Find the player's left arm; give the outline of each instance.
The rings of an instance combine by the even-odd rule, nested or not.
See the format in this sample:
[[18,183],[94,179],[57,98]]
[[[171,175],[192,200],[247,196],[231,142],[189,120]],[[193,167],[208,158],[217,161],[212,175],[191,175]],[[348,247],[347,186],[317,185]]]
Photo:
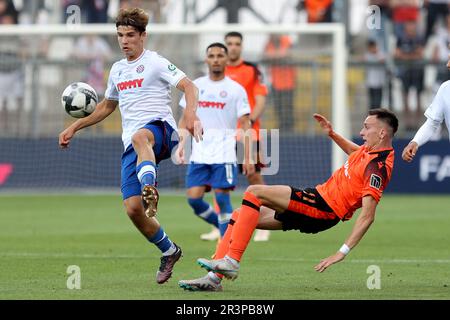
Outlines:
[[260,119],[264,112],[266,107],[266,97],[268,93],[268,89],[267,88],[262,81],[262,77],[260,72],[258,68],[255,68],[256,75],[256,79],[255,79],[253,91],[255,96],[255,105],[250,115],[250,120],[252,123]]
[[255,105],[253,110],[249,118],[252,123],[256,121],[261,117],[265,110],[266,106],[266,96],[261,94],[257,95],[255,95]]
[[371,225],[374,221],[377,204],[378,202],[371,195],[363,196],[362,203],[362,210],[360,214],[355,223],[351,233],[344,243],[343,247],[333,255],[327,258],[322,260],[319,264],[315,266],[315,270],[319,272],[323,272],[331,265],[341,261],[345,258],[348,253],[342,253],[350,250],[356,246],[363,237]]
[[197,117],[196,112],[198,104],[198,89],[194,83],[187,77],[185,77],[178,82],[177,87],[180,91],[184,92],[186,101],[186,107],[184,113],[184,119],[186,128],[193,136],[198,143],[202,139],[203,131],[201,122],[199,118]]

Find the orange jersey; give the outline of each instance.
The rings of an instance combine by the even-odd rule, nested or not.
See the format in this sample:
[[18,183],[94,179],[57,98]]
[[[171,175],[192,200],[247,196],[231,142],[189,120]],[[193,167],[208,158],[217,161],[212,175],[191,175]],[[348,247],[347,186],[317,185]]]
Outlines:
[[365,146],[361,146],[357,151],[351,153],[345,165],[339,169],[323,184],[316,186],[317,190],[324,200],[333,210],[340,219],[345,220],[349,220],[353,215],[354,211],[362,206],[362,201],[363,197],[370,195],[378,202],[391,177],[394,161],[394,149],[389,149],[370,151],[369,152]]
[[[258,95],[266,96],[268,93],[267,87],[261,83],[260,78],[260,73],[256,65],[250,63],[242,60],[240,64],[236,66],[232,66],[228,65],[225,70],[225,75],[229,77],[237,82],[243,86],[246,91],[251,111],[253,111],[255,104],[255,96]],[[253,123],[253,128],[257,133],[260,128],[260,121],[259,119]]]
[[[270,68],[271,77],[272,83],[272,87],[277,90],[293,90],[296,85],[296,68],[292,66],[284,65],[282,63],[278,64],[273,64]],[[292,46],[292,42],[288,36],[281,36],[278,45],[273,41],[269,41],[265,47],[265,51],[269,56],[277,53],[283,55],[287,55],[289,50]]]

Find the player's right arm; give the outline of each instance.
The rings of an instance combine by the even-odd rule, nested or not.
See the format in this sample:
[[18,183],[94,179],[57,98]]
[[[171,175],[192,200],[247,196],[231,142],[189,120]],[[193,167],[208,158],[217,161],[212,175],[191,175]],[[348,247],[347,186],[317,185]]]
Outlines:
[[[349,250],[353,248],[358,244],[374,221],[375,217],[376,208],[378,203],[370,194],[362,198],[362,209],[360,214],[355,223],[351,233],[344,243]],[[315,267],[316,272],[323,272],[330,266],[343,260],[347,256],[340,250],[335,253],[335,254],[324,259],[317,265]]]
[[444,120],[445,116],[444,110],[449,107],[448,98],[447,99],[450,86],[450,81],[445,81],[440,87],[435,97],[430,105],[425,112],[425,115],[427,118],[426,122],[422,125],[415,135],[411,142],[405,147],[402,153],[402,159],[408,162],[411,162],[418,150],[418,148],[428,142]]
[[313,116],[319,124],[325,133],[347,154],[350,154],[355,151],[359,149],[360,146],[338,134],[333,130],[332,126],[330,121],[322,115],[315,113]]
[[176,159],[179,164],[185,164],[186,162],[184,150],[187,139],[189,139],[190,135],[189,131],[186,128],[185,112],[183,110],[183,113],[179,121],[178,126],[179,141],[175,155]]
[[427,120],[420,128],[413,139],[404,149],[402,153],[402,157],[404,161],[410,162],[412,161],[420,146],[421,146],[429,141],[439,127],[441,123],[437,121],[431,119],[427,119]]
[[119,102],[115,100],[109,100],[105,99],[99,103],[92,114],[84,118],[79,119],[72,124],[62,132],[60,133],[59,138],[59,144],[61,148],[67,148],[70,142],[70,141],[77,131],[95,124],[102,121],[112,113],[116,108]]

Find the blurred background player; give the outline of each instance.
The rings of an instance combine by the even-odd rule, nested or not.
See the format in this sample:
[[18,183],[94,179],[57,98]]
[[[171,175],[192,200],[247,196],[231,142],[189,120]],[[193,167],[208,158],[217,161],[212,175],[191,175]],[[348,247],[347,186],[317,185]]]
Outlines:
[[127,214],[139,231],[162,252],[161,262],[156,279],[157,283],[162,284],[170,278],[174,264],[178,261],[182,254],[181,248],[171,241],[155,217],[159,198],[158,192],[155,187],[156,177],[156,164],[171,156],[171,151],[178,143],[175,120],[172,115],[169,84],[185,92],[187,104],[183,120],[190,133],[196,125],[196,139],[201,138],[201,125],[195,114],[198,102],[198,90],[182,71],[178,69],[166,59],[151,51],[143,49],[147,34],[148,14],[140,8],[121,9],[116,20],[117,34],[119,45],[126,58],[115,63],[111,69],[104,100],[97,105],[96,109],[90,116],[76,121],[59,135],[59,145],[66,149],[77,131],[106,119],[120,104],[122,123],[124,152],[122,156],[121,189]]
[[[421,146],[428,142],[439,129],[443,121],[445,121],[447,128],[450,128],[450,80],[446,80],[440,87],[430,106],[425,110],[426,121],[419,129],[412,140],[404,149],[402,155],[404,161],[411,162],[415,156],[420,146]],[[450,71],[450,54],[448,57],[447,67]]]
[[[366,86],[368,90],[369,109],[381,108],[383,93],[383,88],[385,84],[386,78],[386,71],[384,67],[376,65],[367,68],[366,73]],[[385,62],[385,56],[383,52],[379,49],[376,40],[370,39],[367,43],[367,50],[364,56],[364,61],[371,63],[380,63],[380,64]]]
[[[222,43],[213,43],[207,47],[205,61],[208,67],[208,75],[195,79],[194,83],[199,89],[199,102],[197,114],[202,123],[204,130],[203,141],[193,143],[186,178],[186,182],[188,202],[195,214],[207,222],[219,228],[222,237],[224,234],[233,210],[230,197],[230,191],[235,187],[237,180],[236,133],[236,123],[239,122],[241,127],[244,131],[250,129],[250,122],[249,118],[250,110],[246,93],[243,87],[236,82],[225,76],[225,69],[228,58],[227,48]],[[184,164],[184,148],[188,134],[184,129],[183,118],[179,125],[180,133],[180,141],[177,151],[177,158]],[[204,193],[210,190],[214,188],[215,198],[220,210],[218,213],[203,199]],[[244,165],[244,174],[251,174],[255,167],[247,162]],[[186,101],[184,95],[179,103],[181,107],[186,109]]]
[[239,264],[256,227],[273,230],[298,230],[303,233],[317,233],[333,227],[340,221],[350,220],[357,209],[362,208],[361,212],[355,223],[351,232],[340,249],[334,254],[322,260],[314,269],[320,273],[333,264],[342,261],[350,251],[357,245],[374,221],[377,204],[390,180],[394,163],[394,151],[392,145],[392,140],[398,128],[398,119],[391,111],[384,109],[371,109],[365,120],[360,134],[365,143],[360,146],[334,132],[331,124],[324,116],[317,114],[313,115],[324,131],[349,157],[345,165],[336,171],[325,183],[312,188],[301,189],[284,185],[272,186],[257,185],[249,186],[244,195],[241,208],[234,211],[225,235],[215,252],[215,260],[200,259],[196,261],[210,272],[202,278],[191,280],[180,280],[179,285],[186,290],[201,291],[222,291],[221,276],[234,280],[238,276]]
[[[265,184],[260,172],[262,165],[260,161],[259,138],[260,120],[265,108],[266,98],[268,91],[265,85],[260,82],[261,73],[256,65],[241,58],[243,37],[241,33],[237,32],[230,32],[225,35],[225,44],[228,49],[228,63],[225,71],[225,75],[243,86],[247,94],[251,110],[250,119],[254,132],[253,139],[256,144],[252,149],[257,151],[255,157],[257,160],[255,167],[254,173],[247,175],[247,180],[250,185],[257,184]],[[268,241],[270,234],[268,230],[257,230],[254,241]],[[219,235],[215,228],[208,234],[202,234],[201,238],[207,240],[213,240],[217,239]],[[240,170],[242,173],[241,165],[239,165]]]
[[269,69],[271,86],[271,93],[275,106],[276,111],[275,113],[278,119],[278,127],[282,133],[293,132],[295,120],[294,103],[295,89],[297,86],[296,80],[297,74],[295,66],[289,64],[292,53],[292,42],[289,35],[271,34],[268,41],[265,46],[264,51],[264,60],[270,65]]
[[[229,59],[225,74],[242,85],[246,90],[251,110],[250,119],[254,133],[253,138],[256,145],[251,149],[256,151],[256,157],[257,161],[254,174],[247,175],[248,185],[259,184],[265,184],[261,173],[261,169],[263,165],[260,161],[260,138],[259,131],[261,127],[261,117],[265,109],[266,103],[266,97],[268,93],[267,87],[261,81],[261,73],[256,64],[251,63],[242,59],[242,51],[243,37],[241,33],[237,32],[230,32],[225,35],[225,43],[229,51]],[[254,241],[265,241],[269,240],[270,232],[267,230],[256,230]]]

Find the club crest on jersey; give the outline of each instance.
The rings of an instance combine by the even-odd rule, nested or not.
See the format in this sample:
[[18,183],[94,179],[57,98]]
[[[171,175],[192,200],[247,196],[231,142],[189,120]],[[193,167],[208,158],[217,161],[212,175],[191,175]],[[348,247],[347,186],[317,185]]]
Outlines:
[[381,177],[375,174],[371,174],[370,179],[370,186],[378,190],[380,189],[382,184],[382,181]]
[[223,90],[223,91],[220,92],[220,97],[224,98],[227,97],[227,92]]
[[144,65],[141,65],[137,67],[136,72],[138,73],[142,73],[145,69]]
[[177,67],[173,64],[169,64],[168,66],[168,70],[170,71],[174,71],[176,68]]

